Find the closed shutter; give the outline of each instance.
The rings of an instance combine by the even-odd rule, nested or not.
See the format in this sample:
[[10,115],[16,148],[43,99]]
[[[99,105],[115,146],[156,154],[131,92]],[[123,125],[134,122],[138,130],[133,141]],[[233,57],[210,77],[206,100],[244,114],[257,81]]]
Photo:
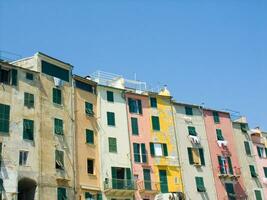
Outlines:
[[66,189],[67,188],[58,188],[57,191],[57,197],[58,195],[57,200],[67,200]]
[[138,123],[138,119],[133,117],[131,119],[132,133],[134,135],[138,135],[139,134]]
[[236,198],[235,199],[235,194],[234,187],[232,183],[225,183],[226,192],[227,192],[229,200],[235,200]]
[[134,155],[134,161],[136,162],[140,162],[141,161],[140,158],[140,144],[136,143],[133,143]]
[[248,141],[244,141],[244,143],[245,151],[247,155],[251,155],[251,151],[250,146]]
[[24,96],[24,106],[28,106],[26,107],[30,108],[34,107],[34,95],[29,93],[26,93],[25,91]]
[[29,120],[25,119],[23,121],[23,139],[29,140],[33,140],[34,124],[33,120]]
[[17,70],[16,69],[12,69],[11,71],[12,75],[12,84],[13,86],[17,86]]
[[133,181],[132,180],[132,176],[130,168],[126,168],[126,172],[127,184],[127,189],[134,189]]
[[102,193],[97,193],[97,200],[102,200],[103,198],[102,197]]
[[54,133],[58,135],[63,135],[64,132],[63,127],[63,120],[55,118],[54,121]]
[[129,110],[130,113],[134,113],[135,111],[134,100],[130,98],[128,98],[128,102]]
[[112,102],[114,102],[114,95],[112,91],[107,91],[107,101]]
[[160,131],[160,127],[159,118],[158,116],[153,116],[151,117],[152,119],[152,126],[153,130],[158,131]]
[[220,123],[219,113],[215,111],[213,113],[213,118],[215,123]]
[[261,159],[262,155],[261,147],[257,146],[258,157],[259,156]]
[[256,190],[254,191],[255,193],[256,200],[262,200],[261,190],[260,192],[260,190]]
[[92,130],[88,130],[87,128],[86,133],[86,142],[89,144],[94,144],[94,132]]
[[264,171],[265,178],[267,178],[267,167],[263,167]]
[[150,106],[153,108],[157,108],[157,99],[155,97],[151,97],[150,100]]
[[9,126],[10,110],[10,106],[8,105],[0,104],[0,132],[7,133],[9,132]]
[[193,115],[193,111],[192,107],[187,107],[186,105],[185,110],[186,115]]
[[220,129],[216,129],[217,139],[217,140],[224,141],[224,136],[223,138],[222,130]]
[[197,185],[197,191],[200,192],[205,192],[206,190],[204,185],[204,181],[202,177],[195,177],[196,187]]
[[232,162],[230,157],[227,157],[228,162],[229,174],[232,174],[233,176],[233,171]]
[[109,152],[111,152],[116,153],[117,151],[117,143],[116,138],[108,138],[109,142]]
[[168,151],[167,144],[164,143],[163,146],[163,152],[164,156],[168,156]]
[[53,103],[60,104],[61,104],[62,100],[61,90],[56,88],[53,88]]
[[141,100],[137,100],[138,104],[138,110],[139,114],[142,114],[142,101]]
[[107,112],[107,122],[109,126],[115,126],[115,114],[112,112]]
[[155,155],[154,143],[150,143],[150,153],[153,158]]
[[196,127],[188,126],[188,131],[189,135],[196,136],[197,134],[195,128]]
[[142,143],[141,146],[142,159],[142,163],[146,163],[147,161],[146,148],[144,143]]
[[255,167],[253,165],[249,165],[251,176],[251,177],[256,178],[257,176],[257,172],[256,174]]
[[151,190],[152,189],[151,186],[151,178],[150,169],[143,169],[144,183],[145,189],[147,190]]
[[216,157],[218,158],[218,160],[220,171],[221,174],[225,174],[223,163],[222,158],[221,156]]
[[205,161],[204,154],[204,150],[201,148],[199,148],[199,154],[201,162],[201,165],[205,166]]
[[32,73],[28,73],[27,71],[26,75],[26,79],[31,80],[33,80],[33,74]]
[[189,162],[189,164],[194,164],[193,157],[192,148],[187,148],[188,152]]

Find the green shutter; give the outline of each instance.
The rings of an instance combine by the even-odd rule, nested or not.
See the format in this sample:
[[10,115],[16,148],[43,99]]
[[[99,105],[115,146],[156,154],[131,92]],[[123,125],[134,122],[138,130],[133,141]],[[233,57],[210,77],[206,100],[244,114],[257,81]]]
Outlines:
[[155,155],[154,143],[150,143],[150,153],[153,158]]
[[114,93],[111,91],[107,91],[107,101],[112,102],[114,102]]
[[198,193],[199,192],[205,192],[206,190],[204,185],[204,181],[202,177],[195,177],[195,180]]
[[27,71],[26,75],[26,79],[31,80],[33,80],[33,74],[32,73],[28,73]]
[[60,104],[62,103],[62,99],[61,90],[56,88],[53,88],[53,103]]
[[220,169],[220,173],[223,174],[225,173],[224,170],[223,166],[224,168],[222,158],[221,156],[216,157],[218,158],[219,167]]
[[157,99],[154,97],[150,97],[150,106],[153,108],[157,108]]
[[117,151],[117,143],[116,138],[108,138],[109,144],[109,152],[116,153]]
[[85,102],[85,112],[87,115],[92,116],[94,114],[93,109],[93,104],[88,102]]
[[127,189],[134,189],[134,186],[132,180],[132,176],[130,168],[126,168],[126,172],[127,184]]
[[31,120],[24,119],[23,122],[23,139],[29,140],[33,140],[34,126],[34,122],[35,121]]
[[201,162],[201,165],[205,166],[205,161],[204,154],[204,150],[201,148],[199,148],[199,154]]
[[158,131],[160,131],[160,126],[159,117],[157,116],[152,116],[151,118],[152,122],[152,126],[153,130]]
[[267,178],[267,167],[263,167],[265,178]]
[[190,107],[186,106],[185,109],[186,116],[187,115],[193,115],[193,111],[192,107]]
[[26,93],[25,91],[24,96],[24,106],[28,107],[29,108],[35,107],[34,106],[34,95],[29,93]]
[[267,157],[267,148],[263,148],[265,149],[265,157]]
[[[56,168],[62,169],[63,171],[64,167],[64,152],[59,150],[55,150],[55,156],[56,164]],[[60,165],[57,167],[57,166],[59,163]]]
[[67,70],[55,65],[42,60],[41,62],[42,66],[42,73],[44,73],[51,76],[56,77],[67,82],[69,82],[70,75],[69,70]]
[[256,178],[257,176],[257,172],[256,174],[255,167],[253,165],[249,165],[251,176],[251,177]]
[[141,161],[140,158],[140,144],[136,143],[133,143],[134,155],[134,161],[136,162],[140,162]]
[[164,143],[163,146],[163,152],[164,156],[168,156],[168,153],[167,144]]
[[67,188],[63,188],[59,187],[61,188],[57,188],[57,200],[67,200],[66,189]]
[[168,183],[167,174],[166,170],[159,170],[160,186],[162,194],[163,193],[168,193]]
[[8,105],[0,104],[0,132],[5,133],[9,133],[9,128],[10,112],[10,106]]
[[134,113],[135,111],[134,100],[130,98],[128,98],[128,102],[129,110],[130,113]]
[[224,136],[223,138],[222,130],[220,129],[216,129],[217,140],[224,141]]
[[193,156],[192,149],[193,148],[188,147],[187,150],[188,150],[189,164],[194,164]]
[[230,157],[227,157],[228,165],[229,170],[229,174],[232,174],[232,176],[234,172],[233,171],[232,162]]
[[107,122],[109,126],[115,126],[115,114],[112,112],[107,112]]
[[63,135],[64,134],[63,125],[63,120],[56,118],[54,120],[54,133],[58,135]]
[[245,124],[240,124],[241,131],[244,133],[247,133],[247,125]]
[[251,155],[251,151],[250,146],[248,141],[244,141],[244,143],[245,151],[247,155]]
[[150,169],[143,169],[144,183],[145,189],[147,190],[151,190],[152,189],[151,184],[151,178]]
[[141,146],[142,160],[143,163],[146,163],[147,161],[146,148],[144,143],[142,143]]
[[90,198],[90,200],[91,200],[92,197],[93,199],[93,195],[89,192],[85,192],[85,198],[86,200]]
[[12,75],[12,84],[13,86],[17,86],[17,70],[16,69],[12,69],[11,71]]
[[86,129],[86,143],[90,144],[94,144],[94,132],[91,130]]
[[197,134],[195,128],[196,127],[188,126],[188,131],[189,135],[196,136]]
[[261,190],[260,192],[260,190],[256,190],[254,191],[255,193],[256,200],[262,200]]
[[138,119],[133,117],[132,116],[131,120],[132,134],[134,135],[138,135],[139,134],[138,123]]
[[231,183],[225,183],[225,188],[229,198],[229,200],[234,200],[237,198],[234,197],[235,193],[233,184]]
[[219,113],[215,111],[213,113],[213,118],[215,123],[220,123]]
[[137,100],[138,106],[138,110],[139,114],[142,114],[142,101],[141,100]]
[[97,193],[97,200],[102,200],[103,198],[102,197],[102,193]]
[[112,188],[116,189],[117,187],[117,168],[115,167],[111,167],[112,181]]
[[260,158],[263,157],[261,151],[262,153],[261,148],[262,147],[257,146],[257,149],[258,155]]

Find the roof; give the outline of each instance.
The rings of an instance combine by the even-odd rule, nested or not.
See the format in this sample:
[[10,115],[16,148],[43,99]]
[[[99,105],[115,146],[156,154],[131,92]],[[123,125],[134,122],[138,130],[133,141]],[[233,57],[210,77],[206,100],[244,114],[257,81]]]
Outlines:
[[88,79],[85,77],[84,77],[74,74],[73,77],[73,79],[77,80],[90,84],[97,85],[97,83],[95,81]]
[[68,65],[72,67],[74,67],[72,65],[63,61],[50,56],[41,52],[37,52],[36,54],[39,54],[46,57],[57,61],[62,63],[63,64]]
[[31,72],[32,73],[39,73],[39,72],[31,70],[31,69],[21,67],[11,63],[0,61],[0,64],[9,66],[10,67],[17,68],[22,70]]

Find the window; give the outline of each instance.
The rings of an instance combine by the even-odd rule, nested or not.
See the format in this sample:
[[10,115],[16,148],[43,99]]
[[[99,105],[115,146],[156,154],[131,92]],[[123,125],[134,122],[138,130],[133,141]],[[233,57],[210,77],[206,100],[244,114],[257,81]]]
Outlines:
[[75,81],[75,86],[80,89],[91,93],[94,93],[94,87],[92,85],[76,80]]
[[218,156],[219,169],[221,174],[229,174],[233,175],[233,171],[232,162],[230,157],[220,156]]
[[255,196],[256,200],[262,200],[262,197],[261,192],[262,191],[258,190],[253,191],[255,192]]
[[34,129],[34,121],[32,120],[24,119],[23,122],[23,139],[28,140],[33,140],[34,138],[33,139]]
[[68,199],[67,196],[66,192],[66,188],[59,187],[58,189],[57,187],[57,200],[67,200]]
[[198,193],[199,192],[205,192],[206,190],[204,184],[204,182],[203,177],[195,177],[195,180]]
[[109,152],[113,153],[117,153],[117,143],[116,138],[112,138],[110,137],[108,138],[109,144]]
[[133,117],[132,116],[131,120],[132,134],[134,135],[138,135],[139,134],[138,123],[138,119]]
[[248,141],[244,141],[244,143],[245,151],[247,155],[251,155],[251,151],[250,146]]
[[55,103],[61,105],[62,101],[62,97],[61,90],[56,88],[53,88],[53,103]]
[[4,84],[16,86],[17,84],[17,70],[15,69],[10,69],[4,68],[0,66],[0,83],[3,83]]
[[247,125],[245,124],[240,124],[241,131],[244,133],[247,133]]
[[186,106],[185,109],[186,116],[187,115],[191,115],[192,116],[193,115],[193,111],[192,107],[190,107]]
[[86,143],[90,144],[94,144],[94,134],[93,130],[90,130],[86,129]]
[[63,120],[56,118],[54,120],[54,133],[58,135],[63,135],[64,134],[63,125]]
[[90,174],[94,174],[94,160],[90,159],[87,159],[87,173]]
[[204,150],[201,148],[194,148],[188,147],[187,150],[188,150],[189,164],[200,165],[204,166],[205,165]]
[[267,178],[267,167],[263,167],[265,178]]
[[236,200],[236,196],[233,183],[225,183],[225,187],[227,194],[229,200]]
[[168,153],[167,144],[163,143],[164,144],[158,143],[150,143],[150,148],[151,156],[168,156]]
[[115,113],[113,112],[107,112],[107,124],[110,126],[115,126]]
[[264,148],[259,146],[257,146],[257,148],[258,156],[261,158],[265,157],[264,156]]
[[55,153],[55,168],[57,169],[64,170],[64,152],[59,150],[56,150]]
[[154,97],[150,97],[150,106],[153,108],[157,108],[157,99]]
[[256,174],[255,167],[253,165],[249,165],[251,176],[251,177],[256,178],[257,176],[257,172]]
[[188,127],[188,131],[189,135],[193,136],[197,136],[197,135],[195,127],[189,126]]
[[85,102],[85,113],[89,116],[93,116],[94,114],[93,108],[93,104],[88,102]]
[[222,130],[220,129],[216,129],[217,140],[222,141],[224,141],[224,136],[223,138]]
[[129,112],[131,113],[142,114],[142,104],[141,100],[134,99],[130,98],[128,98]]
[[19,154],[19,165],[21,166],[25,166],[27,164],[28,152],[29,151],[20,151]]
[[25,91],[24,96],[24,106],[28,107],[29,108],[33,108],[34,106],[34,95],[29,93],[26,93]]
[[152,123],[152,127],[154,131],[160,131],[160,126],[159,117],[157,116],[153,116],[151,117]]
[[33,74],[32,73],[28,73],[27,71],[26,75],[26,79],[31,80],[33,80]]
[[139,144],[137,143],[133,143],[134,157],[134,161],[137,162],[142,163],[146,163],[147,161],[146,148],[144,143]]
[[110,102],[114,102],[114,93],[111,91],[107,91],[107,101]]
[[8,105],[0,104],[0,132],[5,133],[9,133],[9,126],[10,110],[10,106]]
[[67,70],[55,65],[42,60],[42,64],[41,62],[42,68],[42,73],[44,73],[51,76],[58,78],[67,82],[69,82],[69,70]]
[[0,200],[2,200],[2,192],[4,191],[3,180],[4,179],[0,178]]
[[220,123],[219,113],[215,111],[213,111],[213,118],[215,123]]

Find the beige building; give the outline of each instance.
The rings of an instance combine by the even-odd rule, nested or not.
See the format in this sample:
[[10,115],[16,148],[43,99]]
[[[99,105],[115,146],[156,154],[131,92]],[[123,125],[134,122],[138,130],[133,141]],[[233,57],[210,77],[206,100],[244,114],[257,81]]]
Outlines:
[[76,154],[77,188],[78,196],[77,194],[77,199],[83,200],[92,199],[101,199],[102,195],[100,191],[100,178],[99,155],[99,138],[97,120],[96,113],[97,115],[97,108],[96,83],[87,78],[83,78],[75,75],[74,78],[75,96],[74,94],[75,102],[75,106],[74,110],[75,114],[75,125],[76,147]]
[[[71,65],[41,53],[36,53],[34,56],[14,62],[14,64],[23,68],[32,70],[40,74],[37,79],[39,82],[39,94],[36,98],[39,102],[39,106],[36,110],[36,121],[34,122],[37,138],[32,145],[37,145],[39,150],[34,152],[39,154],[34,157],[34,162],[38,162],[39,173],[36,182],[38,183],[37,187],[38,195],[35,195],[35,199],[46,200],[56,199],[61,200],[68,198],[69,199],[74,199],[75,187],[75,182],[74,178],[75,174],[74,155],[74,116],[73,111],[74,103],[72,81],[72,67]],[[26,129],[29,129],[31,122],[26,122]],[[26,187],[27,181],[22,187]]]

